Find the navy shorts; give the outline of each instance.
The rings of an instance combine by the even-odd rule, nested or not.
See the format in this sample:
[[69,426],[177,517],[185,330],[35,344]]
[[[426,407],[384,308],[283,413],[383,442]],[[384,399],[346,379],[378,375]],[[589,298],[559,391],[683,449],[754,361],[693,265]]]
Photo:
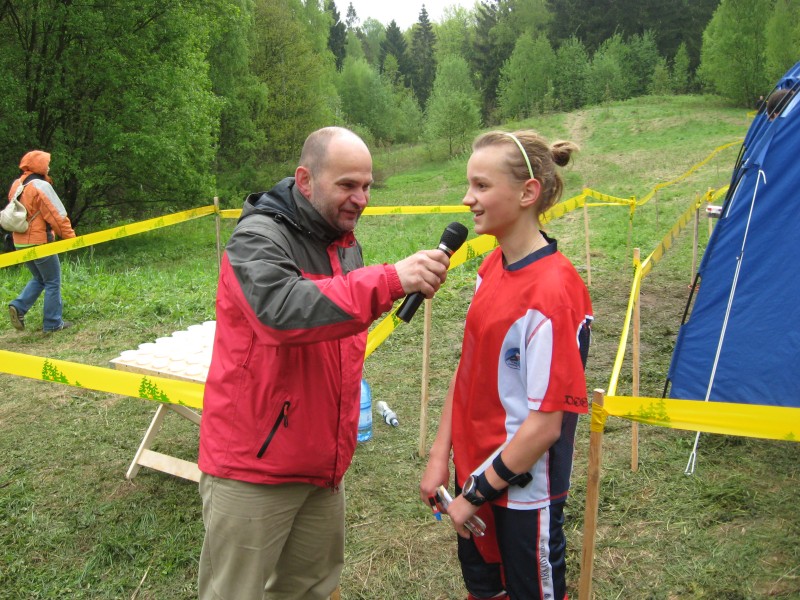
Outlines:
[[566,596],[566,540],[563,529],[564,521],[564,502],[540,510],[516,510],[492,505],[498,544],[502,563],[488,563],[484,561],[472,539],[465,539],[458,536],[458,555],[466,588],[473,597],[479,599],[490,598],[506,590],[510,600],[563,600]]

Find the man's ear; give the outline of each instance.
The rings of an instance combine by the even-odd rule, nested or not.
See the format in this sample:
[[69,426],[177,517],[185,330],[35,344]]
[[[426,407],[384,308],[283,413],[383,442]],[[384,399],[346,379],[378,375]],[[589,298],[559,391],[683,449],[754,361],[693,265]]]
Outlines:
[[311,188],[311,183],[312,175],[308,168],[303,166],[297,166],[295,173],[295,178],[296,184],[300,191],[306,198],[310,198]]
[[540,195],[541,189],[541,184],[536,178],[530,178],[524,185],[524,189],[520,203],[522,207],[527,207],[536,203]]

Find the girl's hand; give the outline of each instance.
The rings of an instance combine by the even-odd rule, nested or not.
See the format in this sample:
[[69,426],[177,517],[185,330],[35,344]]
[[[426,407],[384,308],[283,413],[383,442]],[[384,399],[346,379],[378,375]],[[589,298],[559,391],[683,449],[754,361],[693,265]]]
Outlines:
[[448,517],[449,516],[458,535],[464,538],[470,538],[470,533],[464,524],[477,513],[479,507],[475,506],[469,502],[460,494],[451,502],[447,510]]
[[423,502],[427,504],[429,498],[435,496],[437,489],[440,485],[447,487],[450,479],[449,462],[449,458],[443,459],[431,456],[421,479],[420,486],[420,496]]

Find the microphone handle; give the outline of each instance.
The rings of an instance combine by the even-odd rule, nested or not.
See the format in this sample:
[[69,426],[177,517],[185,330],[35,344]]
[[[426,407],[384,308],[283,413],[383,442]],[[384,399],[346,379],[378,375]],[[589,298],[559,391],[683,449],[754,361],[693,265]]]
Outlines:
[[425,298],[421,292],[414,292],[406,297],[401,304],[396,313],[397,317],[407,323],[409,322]]
[[[420,292],[415,292],[406,296],[396,313],[397,317],[407,323],[409,322],[426,297]],[[445,253],[448,257],[452,256],[453,251],[442,243],[440,243],[438,249]]]

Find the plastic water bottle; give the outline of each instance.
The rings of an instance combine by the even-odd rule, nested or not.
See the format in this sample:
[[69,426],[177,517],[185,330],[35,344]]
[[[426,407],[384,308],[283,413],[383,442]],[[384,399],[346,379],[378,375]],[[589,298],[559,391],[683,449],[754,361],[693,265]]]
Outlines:
[[399,422],[396,413],[391,409],[385,401],[379,401],[376,406],[378,411],[381,415],[385,422],[393,427],[399,427]]
[[372,398],[370,386],[366,380],[362,378],[361,382],[360,405],[357,439],[358,442],[365,442],[371,439],[372,435]]

